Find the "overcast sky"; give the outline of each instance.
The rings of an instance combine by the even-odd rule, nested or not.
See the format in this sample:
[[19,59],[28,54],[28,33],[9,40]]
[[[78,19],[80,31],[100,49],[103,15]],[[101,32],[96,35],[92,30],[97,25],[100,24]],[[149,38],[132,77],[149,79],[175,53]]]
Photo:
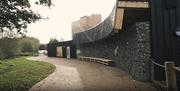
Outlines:
[[49,19],[45,21],[43,20],[37,22],[33,24],[29,25],[28,30],[28,35],[30,36],[37,37],[40,41],[42,43],[48,43],[51,37],[55,37],[59,40],[62,38],[66,40],[70,40],[72,39],[71,26],[71,22],[77,20],[81,17],[85,15],[90,15],[93,13],[102,15],[102,19],[106,18],[111,12],[115,3],[116,0],[52,0],[52,1],[55,6],[51,7],[51,9],[50,9],[46,7],[36,5],[32,5],[32,8],[36,11],[40,13],[44,17],[49,17]]

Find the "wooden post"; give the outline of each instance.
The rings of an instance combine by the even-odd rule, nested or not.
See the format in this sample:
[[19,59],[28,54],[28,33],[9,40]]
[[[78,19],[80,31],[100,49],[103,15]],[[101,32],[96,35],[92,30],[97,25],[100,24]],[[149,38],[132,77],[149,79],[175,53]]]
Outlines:
[[166,75],[166,79],[167,91],[177,91],[176,77],[174,66],[175,68],[175,66],[174,62],[165,62],[165,67]]

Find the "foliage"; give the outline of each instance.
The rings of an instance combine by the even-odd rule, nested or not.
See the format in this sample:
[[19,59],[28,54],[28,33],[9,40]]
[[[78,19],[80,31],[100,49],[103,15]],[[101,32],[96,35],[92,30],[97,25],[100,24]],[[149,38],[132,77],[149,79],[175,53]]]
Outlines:
[[35,53],[33,52],[38,52],[40,44],[39,40],[37,38],[29,37],[23,37],[25,38],[20,38],[19,40],[19,44],[21,52],[26,53],[26,52],[30,52]]
[[51,64],[45,62],[31,61],[28,60],[24,58],[17,58],[15,59],[0,61],[0,91],[28,91],[28,89],[38,82],[45,78],[46,77],[50,74],[55,70],[55,66]]
[[[10,58],[14,57],[18,55],[22,52],[37,52],[39,44],[39,42],[37,39],[29,38],[25,39],[23,38],[22,37],[22,41],[18,41],[21,40],[21,39],[15,38],[21,34],[21,35],[25,33],[22,32],[26,32],[27,25],[38,20],[44,18],[39,15],[39,14],[34,12],[31,8],[31,4],[32,0],[0,0],[0,59],[9,58]],[[49,8],[52,4],[51,0],[35,0],[35,3],[41,5],[48,6]]]
[[1,32],[0,33],[0,38],[13,38],[18,37],[23,35],[21,33],[21,35],[14,31],[3,30],[5,31]]
[[26,55],[27,56],[36,54],[38,52],[40,43],[38,39],[32,37],[16,38],[10,38],[4,37],[6,38],[1,38],[0,41],[0,59],[4,59],[11,58],[21,55],[25,56],[23,55]]
[[47,45],[45,44],[40,44],[39,49],[40,50],[47,50]]
[[2,38],[1,40],[0,38],[0,54],[1,58],[0,59],[6,58],[10,58],[14,57],[20,53],[20,51],[18,47],[17,39],[6,38]]
[[59,41],[55,38],[51,38],[49,42],[49,44],[52,43],[58,43]]
[[[30,3],[30,0],[0,0],[0,32],[4,32],[5,30],[12,31],[17,30],[17,32],[21,33],[25,31],[27,27],[28,24],[36,21],[37,20],[42,19],[42,18],[39,14],[32,11]],[[39,0],[35,2],[37,3],[36,4],[44,5],[45,6],[49,6],[49,8],[52,4],[51,0]]]
[[1,46],[0,48],[0,60],[3,59],[4,59],[4,57],[3,53],[1,49]]

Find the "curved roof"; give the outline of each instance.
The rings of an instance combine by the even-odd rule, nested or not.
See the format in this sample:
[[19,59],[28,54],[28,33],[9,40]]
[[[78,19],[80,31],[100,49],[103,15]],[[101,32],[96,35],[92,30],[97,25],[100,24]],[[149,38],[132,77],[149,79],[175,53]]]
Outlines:
[[[75,44],[80,44],[84,43],[93,42],[107,37],[114,34],[115,32],[119,32],[123,27],[125,29],[133,24],[138,21],[148,21],[149,17],[150,13],[149,15],[148,3],[144,3],[144,1],[147,2],[147,0],[121,0],[117,0],[120,1],[116,3],[123,1],[122,7],[118,4],[114,5],[114,7],[111,13],[107,19],[106,19],[98,25],[93,28],[90,29],[82,32],[77,33],[73,35],[73,42],[77,43]],[[139,1],[138,3],[136,2],[132,2],[130,1]],[[130,6],[132,5],[133,7]],[[125,2],[127,1],[127,3]],[[131,2],[129,3],[129,1]]]

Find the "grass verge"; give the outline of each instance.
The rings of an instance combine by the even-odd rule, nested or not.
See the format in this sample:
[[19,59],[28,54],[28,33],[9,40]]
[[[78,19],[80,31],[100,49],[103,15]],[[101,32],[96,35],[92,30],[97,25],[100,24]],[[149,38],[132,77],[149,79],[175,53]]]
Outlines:
[[44,62],[34,61],[30,61],[24,58],[14,58],[16,59],[2,60],[0,62],[0,91],[28,91],[28,89],[32,87],[32,86],[46,77],[54,71],[55,67],[54,65]]

